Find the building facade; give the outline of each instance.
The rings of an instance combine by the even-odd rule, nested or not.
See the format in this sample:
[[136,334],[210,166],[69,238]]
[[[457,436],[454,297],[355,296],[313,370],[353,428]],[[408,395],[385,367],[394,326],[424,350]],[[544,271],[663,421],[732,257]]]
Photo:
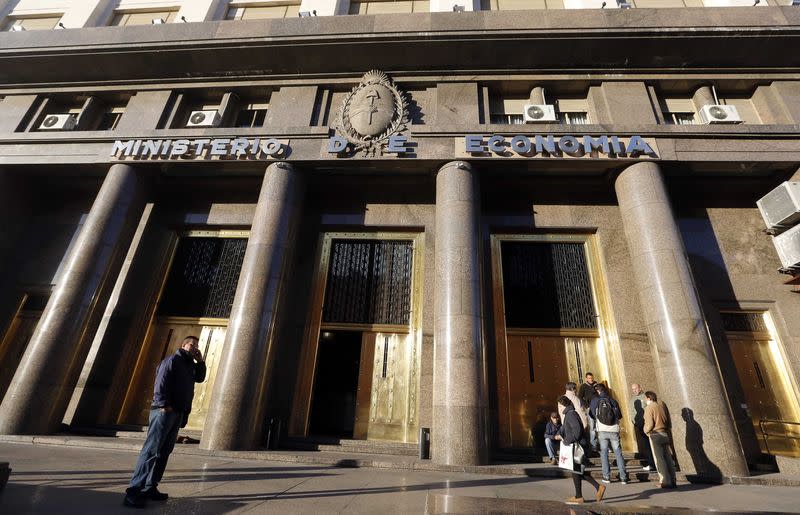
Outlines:
[[[800,181],[800,61],[800,8],[784,1],[684,0],[493,2],[425,1],[22,1],[0,2],[0,396],[0,434],[47,434],[63,428],[138,427],[146,424],[155,366],[189,334],[198,335],[210,372],[198,387],[188,428],[199,432],[204,449],[257,449],[269,428],[285,445],[321,436],[416,444],[421,428],[431,428],[433,460],[446,464],[483,464],[496,457],[543,447],[541,433],[565,382],[592,372],[627,406],[633,381],[657,392],[669,410],[680,469],[709,478],[747,474],[749,469],[800,454],[797,370],[800,366],[800,298],[789,284],[755,201],[786,181]],[[622,428],[625,448],[636,450],[629,416]]]

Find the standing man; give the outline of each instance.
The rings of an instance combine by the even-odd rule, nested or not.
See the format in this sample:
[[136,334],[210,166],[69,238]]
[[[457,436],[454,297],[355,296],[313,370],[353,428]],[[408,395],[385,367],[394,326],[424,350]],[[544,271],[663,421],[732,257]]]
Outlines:
[[646,403],[646,398],[643,390],[638,383],[631,383],[631,389],[632,393],[630,414],[634,427],[640,461],[641,460],[645,462],[642,470],[647,471],[656,469],[653,459],[649,439],[644,432],[644,414]]
[[[584,406],[590,407],[593,399],[597,396],[596,387],[597,385],[591,372],[587,372],[585,375],[585,382],[580,387],[578,394]],[[598,451],[598,442],[595,424],[595,419],[588,417],[590,443],[593,451]]]
[[199,341],[196,336],[186,336],[176,353],[164,359],[159,365],[156,377],[147,435],[124,499],[124,506],[143,508],[147,500],[166,501],[169,495],[158,491],[157,487],[163,475],[169,457],[174,447],[179,429],[186,426],[191,409],[195,383],[201,383],[206,377],[206,366],[198,347]]
[[668,433],[669,422],[663,406],[658,402],[656,392],[645,391],[646,403],[644,418],[644,431],[649,437],[656,466],[659,476],[661,488],[676,488],[675,467],[669,449],[670,440]]
[[619,422],[621,418],[621,411],[617,402],[611,397],[604,384],[597,384],[596,389],[598,395],[593,399],[590,406],[589,415],[595,421],[600,448],[602,468],[602,481],[609,484],[611,480],[611,472],[608,455],[610,445],[615,454],[621,484],[628,484],[628,477],[621,448],[619,433],[620,429]]

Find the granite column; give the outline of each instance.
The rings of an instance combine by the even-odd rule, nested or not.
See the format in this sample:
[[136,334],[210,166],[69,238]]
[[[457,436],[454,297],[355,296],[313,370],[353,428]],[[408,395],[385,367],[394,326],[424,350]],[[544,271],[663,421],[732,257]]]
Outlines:
[[67,257],[61,278],[55,286],[37,327],[28,345],[0,407],[0,434],[44,434],[54,432],[59,428],[79,372],[91,341],[85,334],[90,317],[99,299],[101,287],[119,253],[121,247],[144,209],[140,172],[126,164],[114,164],[109,170],[75,242]]
[[626,236],[633,264],[636,289],[640,300],[661,390],[656,392],[668,409],[672,424],[673,442],[682,472],[714,480],[722,476],[747,475],[748,471],[732,418],[713,347],[678,226],[674,217],[659,166],[653,162],[640,162],[627,167],[617,178],[615,186]]
[[227,450],[241,450],[255,448],[260,441],[264,420],[266,389],[274,352],[275,316],[293,242],[296,223],[303,191],[301,178],[289,163],[277,162],[267,168],[262,184],[235,296],[217,376],[201,442],[202,449]]
[[479,217],[479,194],[475,173],[468,162],[449,162],[439,170],[436,181],[435,248],[436,255],[435,316],[433,394],[432,456],[435,462],[450,465],[477,465],[487,462],[485,378],[485,353],[482,336],[481,280]]

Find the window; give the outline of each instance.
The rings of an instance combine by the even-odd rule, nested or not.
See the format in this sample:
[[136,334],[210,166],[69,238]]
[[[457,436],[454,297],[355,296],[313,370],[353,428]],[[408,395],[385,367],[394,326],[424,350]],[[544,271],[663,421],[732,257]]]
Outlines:
[[116,12],[110,23],[111,26],[121,26],[144,25],[152,24],[154,20],[161,20],[165,23],[171,22],[177,14],[177,10],[164,10],[162,11],[147,11],[125,12]]
[[577,111],[573,112],[558,112],[557,117],[560,123],[567,124],[588,124],[588,113],[581,111]]
[[264,125],[269,104],[249,103],[251,104],[243,104],[237,114],[234,126],[238,128],[261,127]]
[[379,0],[377,1],[351,1],[349,9],[349,14],[354,15],[402,13],[430,12],[430,4],[429,0]]
[[521,10],[546,9],[546,4],[545,0],[481,0],[481,10],[499,10],[503,11],[508,10]]
[[668,111],[663,113],[666,124],[671,125],[691,125],[696,123],[695,116],[694,112],[670,112]]
[[11,20],[6,29],[7,31],[22,30],[28,31],[35,30],[50,30],[55,28],[59,22],[62,16],[61,14],[36,17],[12,17]]
[[99,122],[95,130],[114,130],[118,124],[121,117],[125,109],[124,107],[112,107],[101,114]]
[[555,100],[556,116],[559,122],[563,124],[590,124],[588,114],[588,104],[585,98],[560,98]]
[[529,103],[529,98],[490,98],[490,112],[489,121],[493,124],[512,124],[510,125],[524,124],[523,110],[525,104]]
[[296,17],[298,16],[300,6],[299,2],[288,5],[285,4],[281,5],[257,6],[249,6],[239,7],[233,6],[228,9],[226,16],[226,20],[245,20]]

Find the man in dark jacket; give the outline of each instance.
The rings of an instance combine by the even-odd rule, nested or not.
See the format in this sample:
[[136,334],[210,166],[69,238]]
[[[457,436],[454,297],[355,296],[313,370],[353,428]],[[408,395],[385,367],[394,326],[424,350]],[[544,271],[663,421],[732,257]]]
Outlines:
[[168,459],[176,441],[179,428],[186,426],[190,414],[194,390],[194,383],[200,383],[205,379],[206,367],[198,347],[199,339],[194,336],[187,336],[176,353],[163,360],[158,367],[149,421],[148,433],[124,499],[124,505],[134,507],[143,508],[147,499],[161,501],[167,500],[168,495],[158,491],[157,487],[163,475]]
[[[579,387],[578,396],[581,399],[585,406],[590,407],[593,399],[597,396],[596,387],[598,383],[594,379],[593,375],[590,371],[585,374],[585,382]],[[598,451],[598,443],[595,420],[591,417],[588,417],[588,426],[590,443],[593,451]]]
[[598,384],[596,389],[599,395],[592,400],[588,416],[594,420],[599,442],[603,476],[602,481],[609,484],[611,480],[611,473],[608,455],[609,447],[614,451],[619,472],[620,482],[625,485],[629,481],[620,443],[620,422],[622,415],[618,402],[611,397],[603,384]]

